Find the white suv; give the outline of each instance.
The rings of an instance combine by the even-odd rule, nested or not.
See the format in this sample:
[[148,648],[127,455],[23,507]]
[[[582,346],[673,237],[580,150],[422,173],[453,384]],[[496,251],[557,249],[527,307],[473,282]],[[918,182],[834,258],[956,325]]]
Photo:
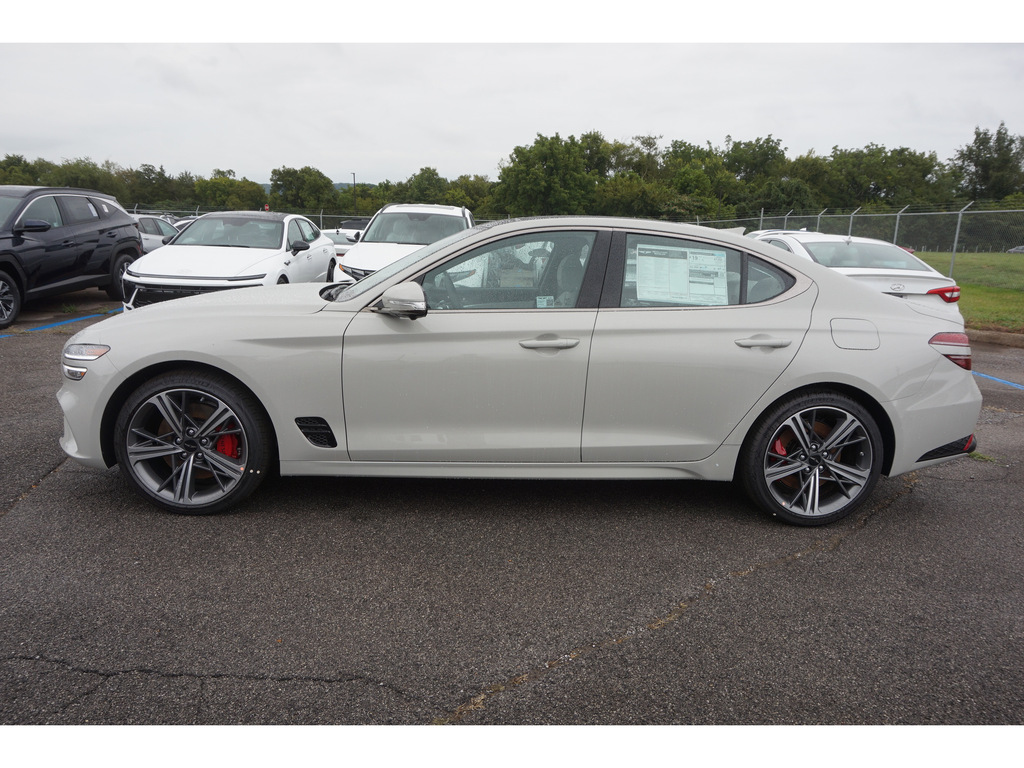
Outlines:
[[374,216],[355,244],[341,258],[341,274],[335,269],[328,277],[329,282],[352,282],[360,279],[420,248],[473,226],[475,222],[471,213],[463,207],[427,204],[390,204],[379,210]]

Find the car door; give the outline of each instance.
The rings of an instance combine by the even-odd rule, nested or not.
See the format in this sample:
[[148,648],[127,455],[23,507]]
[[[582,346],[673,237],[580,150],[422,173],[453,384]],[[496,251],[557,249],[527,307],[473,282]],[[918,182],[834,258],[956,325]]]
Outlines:
[[308,227],[303,227],[304,222],[300,219],[291,219],[288,224],[286,248],[290,251],[286,254],[287,268],[290,282],[312,282],[316,277],[316,263],[319,257],[312,248],[290,252],[293,242],[305,243],[308,247],[312,243]]
[[681,462],[705,459],[719,447],[739,421],[792,361],[808,328],[816,291],[806,278],[798,279],[768,262],[716,243],[630,233],[618,236],[593,337],[581,452],[585,462]]
[[45,195],[30,202],[18,218],[19,227],[29,221],[44,221],[51,227],[44,232],[20,232],[14,242],[26,274],[28,291],[62,285],[74,279],[79,250],[72,228],[66,225],[63,214],[54,195]]
[[[343,397],[350,457],[356,461],[551,463],[580,461],[580,440],[590,344],[595,320],[597,291],[588,289],[603,268],[603,260],[590,258],[595,246],[607,253],[607,237],[598,238],[596,232],[550,231],[499,240],[476,248],[424,273],[421,277],[429,308],[426,316],[413,321],[392,318],[367,309],[358,314],[345,332],[343,358]],[[560,283],[557,266],[566,263]]]
[[96,207],[88,197],[77,195],[58,195],[58,202],[64,215],[65,224],[76,240],[78,252],[75,263],[66,276],[81,284],[95,284],[95,278],[108,276],[111,265],[110,260],[118,235],[118,227],[105,223]]

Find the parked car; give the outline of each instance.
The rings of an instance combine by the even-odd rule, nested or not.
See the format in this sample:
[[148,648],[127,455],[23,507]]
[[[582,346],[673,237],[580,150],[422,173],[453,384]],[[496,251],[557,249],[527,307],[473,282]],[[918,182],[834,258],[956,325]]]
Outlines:
[[135,222],[113,197],[94,190],[81,189],[0,185],[0,328],[7,328],[18,316],[24,301],[94,287],[104,288],[113,299],[121,299],[121,274],[127,265],[142,254],[141,236]]
[[305,217],[292,214],[261,212],[223,212],[204,215],[176,235],[167,245],[138,259],[124,275],[124,307],[129,310],[169,299],[227,289],[295,282],[325,281],[328,267],[334,255],[333,242]]
[[176,219],[172,224],[176,230],[180,231],[187,227],[199,217],[197,216],[188,216]]
[[138,224],[142,239],[142,245],[144,253],[148,253],[164,245],[165,238],[176,236],[179,230],[175,228],[170,221],[159,215],[141,214],[131,214]]
[[355,219],[340,222],[338,228],[322,230],[324,234],[334,242],[336,259],[332,260],[328,270],[328,280],[334,273],[335,267],[341,261],[340,257],[349,251],[369,222],[369,219]]
[[958,304],[962,290],[952,278],[943,275],[912,254],[910,250],[885,241],[868,238],[833,235],[804,231],[766,230],[751,232],[748,236],[824,265],[887,294],[897,296],[947,314],[960,315]]
[[361,279],[407,254],[425,245],[433,243],[455,233],[472,227],[474,223],[473,215],[465,208],[428,204],[390,204],[379,210],[373,217],[363,233],[357,237],[357,244],[348,250],[341,262],[342,275],[336,269],[328,277],[328,281],[350,282]]
[[[940,317],[913,303],[896,301],[819,264],[741,235],[668,222],[594,217],[552,217],[485,223],[423,248],[350,285],[294,285],[212,294],[161,304],[93,324],[69,340],[62,353],[64,382],[58,396],[66,422],[61,445],[72,458],[94,468],[117,465],[139,495],[174,513],[201,514],[227,509],[248,497],[274,468],[284,475],[415,477],[739,480],[755,504],[790,524],[819,525],[848,516],[868,498],[879,477],[920,469],[971,452],[982,399],[971,373],[971,349],[960,317]],[[486,263],[498,271],[476,285],[464,285],[466,273]]]
[[1016,254],[1020,253],[1024,253],[1024,245],[1020,246],[1014,247],[1008,250],[1008,253],[1012,253]]

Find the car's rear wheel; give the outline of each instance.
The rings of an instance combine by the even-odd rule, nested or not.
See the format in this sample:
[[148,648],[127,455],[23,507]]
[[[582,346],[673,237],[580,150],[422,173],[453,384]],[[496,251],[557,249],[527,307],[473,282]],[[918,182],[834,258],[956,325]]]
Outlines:
[[116,301],[123,301],[125,297],[124,282],[124,276],[128,267],[134,260],[130,254],[126,253],[122,253],[115,256],[111,269],[111,283],[106,287],[106,292],[109,298]]
[[335,282],[334,275],[336,266],[336,262],[332,259],[329,265],[326,276],[326,280],[329,284]]
[[266,416],[256,399],[237,385],[218,376],[200,372],[180,371],[161,375],[140,386],[128,399],[120,412],[115,425],[114,445],[118,463],[131,484],[141,495],[167,510],[181,514],[208,514],[224,510],[248,497],[261,483],[270,466],[272,439]]
[[0,329],[6,328],[12,324],[19,314],[21,306],[21,295],[17,283],[5,272],[0,270]]
[[869,496],[879,478],[883,455],[880,431],[870,413],[853,399],[835,392],[817,392],[799,395],[779,403],[762,417],[753,430],[741,453],[739,470],[741,483],[754,502],[767,512],[789,523],[807,526],[823,525],[843,518],[855,511]]

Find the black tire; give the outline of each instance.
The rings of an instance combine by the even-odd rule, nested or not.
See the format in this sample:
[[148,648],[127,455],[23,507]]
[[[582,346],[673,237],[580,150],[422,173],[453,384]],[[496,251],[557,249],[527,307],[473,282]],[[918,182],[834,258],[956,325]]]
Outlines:
[[20,312],[22,302],[20,290],[16,282],[4,271],[0,271],[0,330],[9,327],[15,320]]
[[788,523],[805,526],[824,525],[846,517],[857,509],[870,495],[879,478],[883,457],[881,434],[874,419],[867,410],[851,398],[835,392],[824,391],[806,393],[784,400],[765,413],[754,426],[741,452],[738,469],[740,482],[751,499],[762,509]]
[[121,470],[138,493],[164,509],[178,514],[201,515],[223,511],[247,498],[259,486],[269,470],[273,452],[271,431],[265,413],[253,396],[228,380],[212,374],[192,371],[177,371],[160,375],[143,384],[128,398],[117,417],[114,433],[114,449]]
[[277,283],[279,285],[286,284],[290,283],[289,282],[288,278],[284,275],[282,275],[278,278]]
[[329,265],[326,276],[326,282],[331,283],[335,282],[334,278],[334,274],[336,266],[336,262],[332,259]]
[[132,254],[128,253],[119,253],[114,259],[111,268],[111,281],[105,290],[109,298],[116,301],[125,301],[123,276],[127,268],[134,260]]

